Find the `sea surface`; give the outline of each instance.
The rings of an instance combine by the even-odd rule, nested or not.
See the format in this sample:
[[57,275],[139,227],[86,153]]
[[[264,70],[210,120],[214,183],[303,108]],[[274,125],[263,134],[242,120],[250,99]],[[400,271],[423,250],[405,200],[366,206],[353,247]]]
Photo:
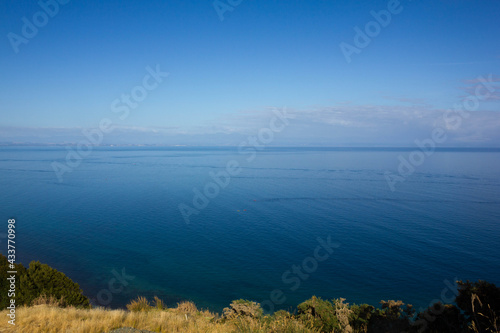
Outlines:
[[[81,160],[70,160],[73,166],[59,180],[53,169],[54,161],[65,165],[69,150],[64,147],[0,147],[0,243],[0,253],[6,254],[7,219],[16,218],[17,261],[26,265],[33,260],[39,260],[63,272],[80,285],[86,295],[97,305],[120,307],[139,295],[163,298],[170,307],[183,300],[193,300],[199,307],[219,311],[236,299],[250,299],[267,305],[266,309],[294,309],[296,305],[314,295],[329,299],[343,297],[350,303],[369,303],[377,306],[380,300],[399,299],[418,308],[443,298],[443,291],[457,280],[487,280],[500,286],[500,149],[444,149],[425,156],[411,172],[400,176],[397,171],[402,159],[409,160],[412,149],[267,148],[262,151],[240,151],[236,148],[148,147],[97,147]],[[387,181],[387,172],[398,179],[392,190]],[[184,219],[179,207],[191,207],[189,219]],[[323,241],[333,244],[331,249],[318,248]]]

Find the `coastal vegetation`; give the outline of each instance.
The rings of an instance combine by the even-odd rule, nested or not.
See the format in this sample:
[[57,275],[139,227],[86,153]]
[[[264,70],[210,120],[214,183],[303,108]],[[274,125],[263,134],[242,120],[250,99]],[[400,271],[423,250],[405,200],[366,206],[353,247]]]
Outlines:
[[16,271],[15,278],[15,300],[16,306],[30,305],[42,295],[51,296],[59,300],[61,305],[89,308],[90,304],[89,299],[83,295],[83,293],[78,284],[74,282],[63,273],[45,264],[42,264],[38,261],[32,261],[27,269],[21,264],[15,263],[13,269],[6,256],[0,255],[0,290],[1,294],[0,301],[0,308],[5,309],[9,304],[11,297],[6,297],[11,289],[9,280],[7,278],[10,276],[9,271]]
[[[0,332],[108,332],[121,327],[128,327],[155,332],[182,332],[186,333],[203,332],[264,332],[283,333],[342,332],[346,333],[369,332],[402,332],[459,333],[463,332],[490,333],[500,333],[500,288],[485,281],[469,282],[457,281],[458,288],[454,302],[450,304],[435,303],[425,310],[418,312],[410,305],[398,300],[381,301],[378,307],[366,304],[349,304],[342,298],[328,300],[313,296],[301,303],[291,312],[282,310],[266,315],[259,303],[242,299],[233,301],[221,314],[197,308],[194,303],[186,301],[178,303],[175,307],[168,307],[158,296],[151,300],[141,297],[130,301],[126,310],[93,307],[79,286],[62,273],[40,262],[31,262],[28,269],[17,263],[16,300],[16,328],[7,321],[9,310],[0,311]],[[7,259],[0,254],[0,304],[4,310],[10,300],[6,297],[9,287],[7,280]]]

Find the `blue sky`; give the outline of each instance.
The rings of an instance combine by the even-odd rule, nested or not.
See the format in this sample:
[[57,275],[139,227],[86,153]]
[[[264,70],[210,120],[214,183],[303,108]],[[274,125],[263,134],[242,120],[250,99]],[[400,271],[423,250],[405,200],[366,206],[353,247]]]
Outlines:
[[[104,136],[103,143],[137,143],[215,145],[236,145],[247,136],[258,133],[272,118],[271,108],[285,108],[296,117],[284,131],[276,135],[271,145],[320,145],[325,146],[362,145],[411,146],[414,140],[430,137],[433,128],[440,126],[448,130],[449,138],[443,145],[477,146],[500,146],[500,38],[500,2],[494,0],[386,1],[310,1],[222,0],[215,4],[232,9],[218,14],[213,1],[68,1],[44,0],[40,2],[5,0],[0,5],[1,38],[0,43],[0,142],[23,142],[46,143],[76,142],[83,139],[82,130],[96,128],[104,117],[113,121],[114,130]],[[122,119],[112,109],[112,103],[142,84],[149,68],[170,73]],[[443,114],[465,98],[474,97],[482,76],[490,81],[487,99],[483,97],[457,129],[443,121]],[[355,46],[355,26],[365,33],[367,25],[376,22],[372,12],[390,12],[390,20],[371,32],[370,43],[351,55],[349,63],[339,45],[343,43]],[[36,34],[24,27],[26,22],[39,24]],[[390,8],[398,8],[397,13],[391,13]]]

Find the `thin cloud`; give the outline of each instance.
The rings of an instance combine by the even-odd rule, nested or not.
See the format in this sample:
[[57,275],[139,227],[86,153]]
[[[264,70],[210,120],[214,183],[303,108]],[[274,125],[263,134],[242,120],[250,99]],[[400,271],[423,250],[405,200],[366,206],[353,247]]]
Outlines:
[[[275,134],[275,138],[271,145],[277,146],[281,145],[354,146],[412,146],[416,140],[421,140],[431,137],[434,128],[439,127],[445,129],[448,139],[444,145],[500,146],[500,112],[474,111],[467,118],[463,118],[459,128],[450,127],[444,119],[444,114],[450,110],[435,109],[426,105],[388,105],[343,103],[338,105],[299,110],[286,109],[294,117],[282,132]],[[262,128],[267,128],[275,115],[272,108],[257,110],[249,110],[219,117],[210,122],[187,128],[176,127],[120,126],[104,136],[103,144],[168,144],[211,145],[237,145],[250,136],[256,136]],[[85,140],[81,128],[27,128],[1,127],[0,132],[0,142],[67,143],[74,143]]]
[[480,76],[476,78],[463,80],[462,82],[467,85],[458,88],[463,91],[467,94],[459,97],[463,99],[472,96],[481,95],[481,102],[495,102],[500,100],[500,76],[489,74],[490,75]]

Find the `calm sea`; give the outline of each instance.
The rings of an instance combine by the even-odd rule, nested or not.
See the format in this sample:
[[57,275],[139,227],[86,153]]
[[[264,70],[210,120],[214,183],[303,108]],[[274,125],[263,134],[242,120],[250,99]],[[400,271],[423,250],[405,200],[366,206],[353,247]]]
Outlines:
[[[291,309],[314,294],[328,299],[343,297],[349,302],[377,304],[382,299],[400,299],[418,308],[442,297],[442,291],[456,279],[486,280],[500,285],[500,150],[437,150],[391,191],[385,176],[387,171],[397,174],[401,156],[407,159],[412,151],[388,149],[334,149],[268,148],[252,157],[231,148],[128,148],[118,147],[96,148],[59,181],[51,165],[55,160],[64,164],[68,150],[62,147],[2,147],[0,151],[0,219],[0,252],[6,254],[7,218],[16,218],[18,262],[27,263],[38,260],[60,270],[73,279],[96,304],[121,307],[138,295],[162,297],[171,307],[181,300],[192,300],[200,307],[219,311],[233,300],[242,298],[270,304],[277,308]],[[193,208],[189,225],[179,211],[180,206]],[[329,252],[317,246],[328,241],[335,245]],[[205,201],[199,194],[194,206],[193,199],[198,190],[209,194]],[[230,178],[224,177],[228,164],[234,173]],[[214,184],[213,176],[218,174],[220,186]]]

